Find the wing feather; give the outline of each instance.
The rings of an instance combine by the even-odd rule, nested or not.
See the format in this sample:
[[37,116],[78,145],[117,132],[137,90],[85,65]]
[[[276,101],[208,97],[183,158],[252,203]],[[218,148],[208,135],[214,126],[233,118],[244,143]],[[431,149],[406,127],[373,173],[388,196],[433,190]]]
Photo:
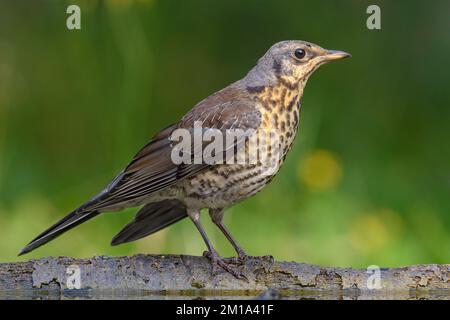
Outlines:
[[171,158],[172,144],[170,137],[173,131],[180,128],[193,130],[195,121],[201,121],[203,129],[208,128],[224,131],[228,129],[256,130],[261,122],[261,115],[250,98],[242,95],[236,88],[229,87],[202,101],[177,123],[166,128],[159,133],[145,146],[140,150],[124,170],[98,195],[81,207],[77,211],[88,211],[108,209],[147,195],[167,187],[179,181],[206,169],[210,165],[204,164],[185,164],[175,165]]

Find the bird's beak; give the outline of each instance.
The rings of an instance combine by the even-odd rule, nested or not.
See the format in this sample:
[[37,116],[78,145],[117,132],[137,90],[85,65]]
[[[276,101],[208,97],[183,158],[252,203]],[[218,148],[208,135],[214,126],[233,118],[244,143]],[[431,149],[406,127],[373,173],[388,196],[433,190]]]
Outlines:
[[351,54],[347,53],[343,51],[335,50],[327,50],[325,54],[323,56],[324,60],[329,61],[342,59],[346,58],[351,57]]

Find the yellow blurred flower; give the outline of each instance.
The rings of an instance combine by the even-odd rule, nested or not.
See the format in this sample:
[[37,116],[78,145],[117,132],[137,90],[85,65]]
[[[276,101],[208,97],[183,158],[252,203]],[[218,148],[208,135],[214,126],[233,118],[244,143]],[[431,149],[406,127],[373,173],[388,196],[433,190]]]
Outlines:
[[385,248],[390,242],[401,235],[402,229],[402,220],[399,214],[392,210],[382,208],[368,214],[363,215],[356,220],[352,225],[349,237],[352,245],[355,249],[365,254]]
[[326,150],[315,150],[310,154],[299,164],[298,171],[299,179],[310,189],[316,191],[324,191],[332,188],[338,185],[342,177],[342,168],[340,162],[334,154]]

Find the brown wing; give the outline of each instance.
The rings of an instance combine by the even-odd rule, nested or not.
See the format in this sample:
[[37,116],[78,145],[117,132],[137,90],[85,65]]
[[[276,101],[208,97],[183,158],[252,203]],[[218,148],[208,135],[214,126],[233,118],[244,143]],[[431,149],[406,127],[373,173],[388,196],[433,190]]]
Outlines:
[[77,210],[78,212],[110,209],[128,203],[133,200],[148,195],[171,185],[180,180],[193,175],[205,169],[208,164],[185,164],[175,165],[171,158],[172,144],[170,137],[173,131],[178,128],[193,130],[194,122],[199,120],[204,128],[211,128],[223,131],[229,129],[240,129],[245,130],[258,128],[261,121],[261,115],[256,109],[253,102],[247,97],[240,94],[238,90],[229,87],[202,101],[177,123],[160,132],[142,149],[138,153],[124,170],[98,195]]

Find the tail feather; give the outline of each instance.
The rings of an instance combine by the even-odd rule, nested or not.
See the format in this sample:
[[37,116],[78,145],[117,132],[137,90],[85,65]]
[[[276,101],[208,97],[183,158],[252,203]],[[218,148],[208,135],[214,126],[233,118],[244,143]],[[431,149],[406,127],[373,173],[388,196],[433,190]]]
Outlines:
[[126,225],[112,240],[111,245],[115,246],[116,245],[137,240],[154,233],[186,217],[187,215],[186,207],[178,200],[165,200],[159,202],[147,204],[137,213],[133,221]]
[[98,211],[86,212],[81,212],[77,211],[72,212],[59,221],[55,224],[40,234],[34,239],[24,248],[20,251],[19,256],[27,253],[43,245],[59,236],[67,231],[84,222],[98,215],[99,213]]

